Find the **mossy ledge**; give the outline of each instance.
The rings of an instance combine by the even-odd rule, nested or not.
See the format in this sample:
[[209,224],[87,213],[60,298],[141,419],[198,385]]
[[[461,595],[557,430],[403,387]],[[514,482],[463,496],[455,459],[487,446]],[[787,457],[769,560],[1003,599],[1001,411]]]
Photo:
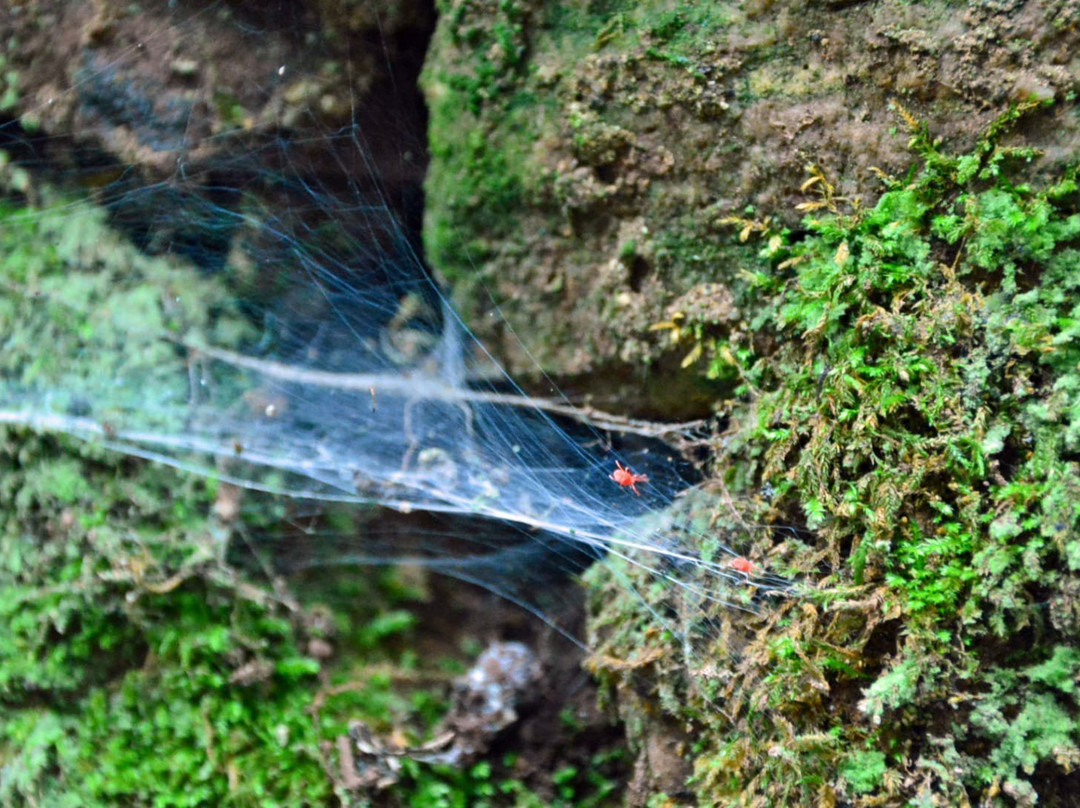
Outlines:
[[[678,601],[673,592],[653,593],[649,612],[686,615],[685,636],[709,624],[711,640],[688,661],[682,640],[628,620],[624,582],[599,569],[594,574],[594,664],[626,718],[636,749],[675,732],[694,767],[693,796],[701,805],[1071,805],[1080,765],[1080,578],[1080,201],[1076,168],[1038,188],[1020,181],[1032,150],[1001,145],[1002,135],[1034,105],[1016,106],[992,125],[969,153],[953,155],[904,109],[896,108],[921,164],[904,179],[881,175],[885,193],[867,210],[840,198],[836,184],[815,166],[808,172],[802,229],[781,229],[763,220],[732,221],[744,240],[760,238],[761,252],[747,269],[763,303],[735,325],[689,317],[680,326],[700,347],[712,374],[729,377],[738,391],[724,406],[731,420],[718,451],[713,485],[725,503],[699,516],[702,525],[767,569],[802,579],[799,596],[770,603],[755,617]],[[771,535],[747,529],[748,524],[774,524]],[[610,662],[646,659],[644,669]],[[676,798],[654,795],[652,804],[677,804]]]

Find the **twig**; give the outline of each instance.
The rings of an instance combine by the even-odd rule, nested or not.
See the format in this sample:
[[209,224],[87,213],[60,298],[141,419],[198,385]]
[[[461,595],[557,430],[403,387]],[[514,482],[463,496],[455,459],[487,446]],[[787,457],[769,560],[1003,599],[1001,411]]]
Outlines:
[[229,365],[254,371],[270,378],[331,389],[357,391],[380,391],[436,400],[493,404],[539,410],[568,417],[608,430],[657,438],[674,433],[686,433],[705,425],[707,419],[671,424],[657,423],[610,414],[591,407],[581,408],[552,400],[512,394],[480,391],[450,386],[430,376],[375,373],[340,373],[300,367],[272,360],[259,359],[223,349],[198,345],[180,340],[179,344],[193,352]]

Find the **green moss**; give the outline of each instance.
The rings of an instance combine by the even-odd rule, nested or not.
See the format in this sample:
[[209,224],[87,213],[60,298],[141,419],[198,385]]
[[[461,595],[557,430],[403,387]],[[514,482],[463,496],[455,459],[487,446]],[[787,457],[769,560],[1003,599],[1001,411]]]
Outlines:
[[848,756],[841,768],[841,775],[855,793],[860,794],[871,793],[881,786],[886,769],[886,762],[885,755],[878,751],[855,752]]
[[39,406],[38,415],[46,415],[41,403],[48,400],[53,414],[91,414],[118,429],[127,413],[138,412],[144,428],[153,425],[174,434],[185,417],[171,404],[188,398],[185,354],[172,341],[179,336],[231,346],[254,331],[240,316],[220,281],[202,276],[189,267],[141,255],[105,225],[105,212],[86,203],[62,199],[46,188],[40,192],[47,204],[31,210],[0,201],[0,214],[6,223],[0,234],[0,247],[5,252],[4,281],[10,294],[0,301],[0,330],[7,336],[0,369],[4,374],[5,407]]
[[[171,804],[298,805],[327,801],[332,791],[317,750],[318,732],[308,716],[319,666],[300,651],[304,631],[271,595],[243,582],[221,562],[227,531],[208,516],[217,484],[123,459],[87,444],[5,428],[0,434],[0,729],[0,801],[8,805],[130,805]],[[24,404],[40,415],[50,399],[64,410],[93,408],[100,417],[130,408],[138,388],[157,369],[182,367],[174,349],[162,337],[188,327],[228,340],[245,329],[221,304],[222,288],[185,267],[141,255],[104,226],[104,213],[82,203],[60,200],[42,209],[3,207],[4,286],[11,292],[0,304],[0,330],[4,331],[4,405],[12,409]],[[168,376],[153,375],[156,394],[168,398]],[[261,681],[245,683],[244,668],[267,671]],[[129,388],[115,382],[126,374],[136,380]],[[82,402],[63,398],[78,389]]]
[[[4,430],[0,447],[4,481],[0,509],[5,514],[0,541],[0,609],[3,613],[0,646],[0,695],[4,704],[0,750],[5,772],[0,793],[5,804],[84,805],[149,804],[169,793],[191,805],[234,800],[233,804],[300,804],[328,793],[315,750],[313,730],[302,709],[310,699],[310,669],[290,665],[301,657],[290,621],[271,601],[247,598],[215,560],[220,533],[205,516],[215,486],[100,454],[92,448]],[[235,670],[252,659],[264,660],[276,674],[259,688],[234,683]],[[292,743],[271,748],[261,742],[287,731]],[[242,786],[230,770],[246,773]]]
[[[498,239],[512,237],[528,182],[524,176],[528,169],[527,130],[523,125],[521,140],[496,146],[491,140],[491,134],[475,119],[460,113],[460,100],[454,92],[445,101],[445,108],[432,109],[432,159],[440,161],[440,172],[431,174],[426,186],[427,195],[442,200],[443,207],[430,207],[425,234],[426,251],[437,267],[451,280],[467,275],[475,261],[482,261],[496,249]],[[430,211],[438,211],[437,217]]]
[[[802,524],[813,531],[759,543],[773,569],[801,570],[815,585],[809,603],[773,603],[761,618],[710,617],[727,647],[739,647],[741,664],[717,675],[723,686],[693,680],[686,691],[670,690],[675,672],[659,666],[653,699],[681,719],[702,722],[697,786],[700,799],[711,804],[810,803],[827,795],[888,805],[940,797],[1000,804],[1000,787],[1020,799],[1047,792],[1080,761],[1073,647],[1080,637],[1075,577],[1080,518],[1078,281],[1075,268],[1080,262],[1080,196],[1074,170],[1047,187],[1033,188],[1015,179],[1032,153],[1001,145],[1002,136],[1028,108],[1015,108],[995,123],[969,154],[950,155],[907,115],[920,167],[903,180],[885,178],[886,191],[869,210],[846,203],[821,171],[811,173],[804,231],[796,237],[761,220],[728,220],[764,243],[751,280],[758,302],[749,329],[736,325],[717,338],[707,317],[678,323],[710,358],[710,373],[735,379],[737,397],[726,405],[733,420],[717,471],[734,494],[770,491],[741,505],[747,523]],[[612,659],[629,655],[628,609],[596,602],[596,631]],[[672,590],[649,602],[650,613],[682,614],[681,596]],[[674,666],[678,648],[652,633],[654,657]],[[618,667],[600,671],[623,699],[629,682]],[[753,545],[736,524],[728,536],[736,548]],[[708,645],[700,658],[717,659]]]
[[[350,720],[362,719],[380,733],[410,727],[420,740],[446,709],[445,688],[404,686],[418,666],[406,643],[417,621],[405,607],[414,595],[390,574],[370,575],[352,570],[294,581],[303,610],[289,606],[221,561],[225,530],[207,515],[215,493],[213,482],[99,452],[92,446],[5,430],[0,436],[0,528],[0,792],[4,805],[333,805],[335,784],[326,768],[338,765],[320,747],[347,732]],[[523,804],[539,804],[524,783],[412,763],[398,791],[407,805],[485,805],[479,797],[513,788]],[[327,665],[305,653],[311,638],[327,638],[342,648]],[[84,484],[73,488],[71,471],[77,469]]]

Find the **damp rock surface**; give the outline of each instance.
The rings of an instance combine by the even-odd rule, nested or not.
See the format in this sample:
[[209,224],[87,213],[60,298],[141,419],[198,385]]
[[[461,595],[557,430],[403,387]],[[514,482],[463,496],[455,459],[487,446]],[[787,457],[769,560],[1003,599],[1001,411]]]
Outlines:
[[1052,176],[1080,146],[1075,99],[1080,73],[1080,24],[1076,4],[1063,0],[1020,0],[1009,3],[945,0],[855,2],[559,3],[448,0],[440,5],[439,22],[422,79],[431,112],[432,163],[427,182],[426,245],[431,264],[451,280],[467,320],[517,377],[530,378],[540,368],[565,380],[573,392],[612,396],[641,412],[669,418],[707,409],[717,389],[688,382],[680,367],[689,350],[649,328],[670,319],[671,308],[701,283],[724,284],[752,319],[754,306],[741,275],[752,252],[734,239],[730,217],[770,216],[790,227],[799,227],[808,164],[821,165],[842,193],[871,205],[884,188],[874,171],[902,176],[913,165],[906,129],[889,104],[898,100],[956,148],[969,148],[991,120],[1017,102],[1054,99],[1055,106],[1025,122],[1018,137],[1042,151],[1029,176]]

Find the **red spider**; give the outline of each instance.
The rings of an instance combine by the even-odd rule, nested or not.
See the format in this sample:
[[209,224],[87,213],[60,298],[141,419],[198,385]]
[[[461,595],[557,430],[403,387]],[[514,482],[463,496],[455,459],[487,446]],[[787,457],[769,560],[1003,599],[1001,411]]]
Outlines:
[[756,565],[749,560],[743,557],[736,557],[729,562],[729,566],[733,569],[749,576],[755,574],[757,569]]
[[617,468],[609,477],[621,486],[630,488],[634,494],[640,496],[635,484],[638,483],[645,483],[649,481],[648,476],[634,473],[627,467],[625,467],[617,460]]

